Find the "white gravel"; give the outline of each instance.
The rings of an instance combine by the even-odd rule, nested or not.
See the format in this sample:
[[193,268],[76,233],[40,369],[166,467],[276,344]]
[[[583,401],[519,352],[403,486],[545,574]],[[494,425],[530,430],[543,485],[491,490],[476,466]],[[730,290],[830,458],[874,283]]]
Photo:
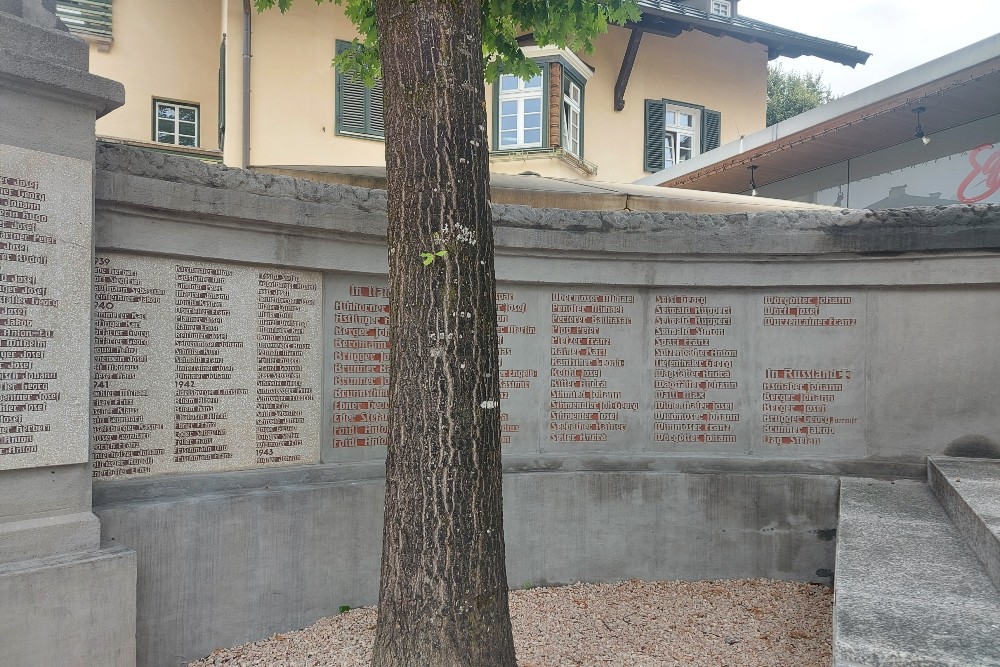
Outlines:
[[[509,598],[519,667],[767,667],[828,666],[832,661],[832,591],[823,586],[763,580],[680,582],[645,582],[634,580],[612,584],[586,584],[512,591]],[[306,629],[278,634],[268,639],[217,651],[188,667],[369,667],[377,614],[375,608],[362,608],[321,620]]]

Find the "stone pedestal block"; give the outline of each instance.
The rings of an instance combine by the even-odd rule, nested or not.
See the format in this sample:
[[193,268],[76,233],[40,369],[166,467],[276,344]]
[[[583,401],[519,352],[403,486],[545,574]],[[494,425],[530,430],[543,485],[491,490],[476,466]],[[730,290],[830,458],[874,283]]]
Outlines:
[[2,0],[0,8],[0,198],[0,538],[0,665],[135,665],[135,553],[124,549],[100,550],[99,520],[92,512],[90,449],[94,135],[94,119],[124,103],[122,85],[88,73],[88,45],[71,35],[52,13],[51,0]]

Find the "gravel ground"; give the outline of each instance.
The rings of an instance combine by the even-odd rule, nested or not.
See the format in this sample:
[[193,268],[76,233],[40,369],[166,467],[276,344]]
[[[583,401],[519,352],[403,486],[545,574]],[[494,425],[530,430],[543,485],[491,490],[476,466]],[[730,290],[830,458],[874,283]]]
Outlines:
[[[645,582],[634,580],[612,584],[580,584],[551,588],[537,588],[510,592],[510,606],[519,667],[825,667],[832,663],[832,593],[827,587],[765,580],[679,582]],[[303,630],[277,634],[266,640],[217,651],[188,667],[369,667],[377,610],[365,607],[322,620]]]

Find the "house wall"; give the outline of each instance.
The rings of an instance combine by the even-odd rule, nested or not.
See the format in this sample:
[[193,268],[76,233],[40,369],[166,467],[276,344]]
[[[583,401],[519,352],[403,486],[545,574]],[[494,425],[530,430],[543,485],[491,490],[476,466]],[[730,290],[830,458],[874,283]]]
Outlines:
[[[584,158],[597,166],[596,180],[630,182],[643,177],[644,99],[666,99],[698,105],[722,112],[721,144],[765,127],[767,47],[748,44],[729,38],[719,38],[693,31],[671,38],[650,34],[643,37],[626,91],[624,110],[614,111],[614,88],[629,39],[630,30],[611,26],[608,33],[595,40],[595,53],[582,55],[582,59],[596,71],[585,87],[584,136]],[[530,158],[518,161],[494,161],[491,170],[509,174],[529,170],[548,176],[582,179],[588,176],[558,160]]]
[[334,57],[336,40],[351,40],[358,34],[338,4],[299,1],[285,15],[273,10],[253,15],[253,59],[251,81],[252,96],[250,164],[255,166],[278,165],[333,165],[360,166],[384,164],[384,145],[382,141],[335,135],[335,71],[331,64]]
[[97,135],[148,142],[152,141],[152,106],[154,98],[196,104],[200,107],[199,147],[217,149],[218,105],[218,64],[222,29],[219,3],[202,0],[114,0],[112,17],[114,41],[107,53],[100,52],[95,44],[90,47],[90,72],[126,84],[126,105],[96,121]]
[[[722,143],[764,127],[767,53],[765,47],[691,31],[674,38],[645,34],[626,91],[626,108],[619,113],[613,110],[613,91],[630,35],[628,30],[612,26],[609,33],[597,39],[595,53],[582,57],[596,72],[585,88],[584,159],[598,167],[594,176],[556,158],[495,159],[491,168],[498,173],[538,172],[545,176],[629,182],[643,176],[644,100],[665,98],[701,105],[722,112]],[[225,163],[239,167],[242,163],[242,3],[235,0],[204,2],[196,0],[116,0],[114,7],[114,44],[107,54],[92,49],[93,71],[125,83],[129,99],[124,108],[99,121],[97,134],[139,141],[151,141],[151,104],[154,97],[201,104],[201,148],[217,149],[217,67],[221,34],[227,34],[227,74]],[[337,39],[351,40],[357,33],[338,5],[331,3],[296,2],[286,15],[274,10],[252,15],[252,50],[249,166],[301,165],[364,166],[384,164],[384,145],[382,141],[335,135],[335,72],[331,65]],[[492,90],[487,86],[487,111],[492,114]],[[149,62],[163,62],[163,67],[150,67]]]

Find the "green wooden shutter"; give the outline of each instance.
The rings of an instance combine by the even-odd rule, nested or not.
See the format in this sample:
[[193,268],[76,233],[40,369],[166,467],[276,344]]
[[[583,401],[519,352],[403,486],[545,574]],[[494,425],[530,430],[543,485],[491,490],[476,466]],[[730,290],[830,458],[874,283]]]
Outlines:
[[369,103],[368,108],[369,134],[384,137],[383,92],[383,85],[380,79],[368,92]]
[[56,13],[71,32],[83,35],[108,38],[112,37],[112,0],[62,0],[56,3]]
[[221,152],[224,148],[226,113],[226,38],[224,35],[220,47],[219,69],[218,78],[218,147]]
[[[343,73],[338,69],[336,74],[335,129],[338,134],[356,134],[384,138],[383,105],[383,87],[381,81],[377,81],[373,87],[369,88],[351,74]],[[338,55],[352,47],[352,42],[337,40],[336,51]]]
[[664,140],[665,104],[663,100],[654,100],[646,99],[645,104],[644,157],[644,170],[651,172],[662,170],[664,166]]
[[703,109],[702,124],[701,152],[709,151],[719,147],[720,143],[721,129],[721,113],[713,110]]

